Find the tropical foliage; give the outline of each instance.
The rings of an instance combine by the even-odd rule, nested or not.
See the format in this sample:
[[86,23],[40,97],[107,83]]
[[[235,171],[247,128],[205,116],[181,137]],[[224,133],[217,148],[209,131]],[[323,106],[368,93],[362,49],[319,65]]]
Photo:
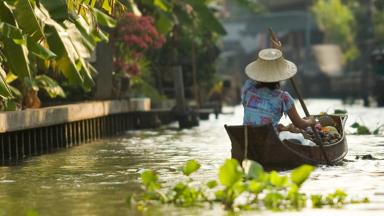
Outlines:
[[[348,61],[358,58],[359,52],[355,43],[355,36],[356,32],[354,30],[356,25],[356,21],[353,13],[351,9],[345,4],[340,0],[317,0],[315,4],[312,6],[312,10],[315,16],[317,22],[319,26],[323,31],[325,35],[325,42],[339,44],[342,48],[345,53],[345,59]],[[337,16],[329,16],[329,14],[337,14]]]
[[[155,21],[155,25],[160,33],[167,36],[166,42],[160,50],[151,56],[152,65],[156,67],[151,68],[151,77],[155,77],[166,80],[162,83],[170,83],[169,77],[173,77],[169,75],[169,66],[176,65],[181,65],[184,73],[184,80],[187,87],[199,84],[199,89],[208,88],[214,83],[215,68],[214,62],[218,54],[218,49],[216,45],[220,36],[226,33],[223,27],[209,7],[208,1],[196,0],[177,1],[164,0],[160,1],[141,1],[137,3],[138,7],[143,14],[152,16]],[[162,70],[158,68],[166,68]]]
[[[50,97],[65,96],[64,92],[57,81],[65,80],[70,85],[81,85],[85,91],[89,91],[94,84],[92,76],[96,73],[94,69],[87,60],[91,57],[91,53],[94,49],[97,42],[108,39],[107,35],[99,29],[99,25],[110,27],[114,26],[114,20],[101,11],[93,7],[99,1],[85,1],[15,0],[5,0],[0,2],[0,61],[1,67],[0,96],[6,110],[10,101],[14,104],[23,97],[24,101],[30,95],[35,95],[40,88],[44,89]],[[107,8],[107,1],[103,1],[102,8]],[[28,108],[28,103],[23,104]]]
[[[317,0],[311,8],[320,27],[324,32],[326,42],[335,43],[340,45],[345,53],[346,60],[351,61],[360,60],[364,59],[368,52],[367,47],[369,43],[380,46],[384,41],[384,1],[382,0],[361,1],[357,0]],[[329,16],[329,14],[337,14],[337,16]]]
[[[215,71],[213,63],[218,54],[217,42],[220,35],[225,34],[225,30],[209,7],[211,1],[197,0],[176,1],[172,0],[147,0],[143,1],[127,0],[59,0],[55,1],[45,0],[2,0],[0,6],[0,110],[12,110],[20,107],[23,100],[23,107],[38,107],[40,103],[31,103],[38,100],[39,90],[45,90],[44,95],[51,97],[66,97],[72,87],[79,86],[86,92],[91,90],[94,84],[93,77],[96,73],[89,61],[97,43],[109,39],[108,34],[103,30],[116,26],[113,17],[119,20],[117,43],[118,48],[115,58],[116,72],[126,71],[129,75],[138,74],[131,81],[131,87],[138,86],[138,89],[149,89],[155,86],[157,81],[153,77],[159,77],[159,66],[165,65],[182,64],[187,77],[186,81],[201,81],[201,86],[210,86],[213,82]],[[150,32],[146,35],[135,35],[131,33],[141,28],[141,32]],[[129,22],[134,17],[139,20],[136,26]],[[164,44],[163,48],[158,51],[153,51]],[[146,47],[137,47],[142,45],[143,39]],[[194,79],[189,79],[194,71]],[[146,71],[140,75],[138,71]],[[33,102],[27,104],[28,99]],[[31,100],[30,96],[37,97]]]

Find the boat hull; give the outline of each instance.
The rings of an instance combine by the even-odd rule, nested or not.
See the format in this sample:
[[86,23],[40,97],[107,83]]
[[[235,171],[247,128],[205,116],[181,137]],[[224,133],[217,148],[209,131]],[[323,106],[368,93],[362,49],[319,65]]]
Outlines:
[[[290,167],[294,167],[303,164],[311,164],[315,165],[322,164],[326,164],[326,161],[319,146],[306,146],[290,142],[286,140],[282,141],[279,138],[271,124],[267,125],[257,126],[236,125],[232,126],[225,125],[225,128],[230,138],[232,145],[231,153],[233,158],[237,159],[240,163],[245,157],[245,151],[246,140],[248,143],[247,158],[258,162],[266,167],[275,167],[279,168]],[[339,162],[346,156],[348,149],[344,130],[344,126],[347,116],[331,115],[331,116],[336,122],[338,131],[341,135],[341,139],[337,142],[332,144],[323,145],[325,151],[331,163],[334,164]],[[247,133],[248,140],[245,139]]]

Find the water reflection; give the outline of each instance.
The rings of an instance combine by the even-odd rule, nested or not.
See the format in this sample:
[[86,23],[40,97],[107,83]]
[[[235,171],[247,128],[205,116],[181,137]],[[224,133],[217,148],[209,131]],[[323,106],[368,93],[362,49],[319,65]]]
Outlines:
[[[131,131],[120,137],[100,142],[92,143],[61,151],[54,154],[35,157],[16,167],[0,167],[0,209],[8,215],[24,215],[28,209],[36,209],[42,215],[135,215],[139,213],[129,210],[125,202],[128,194],[140,191],[138,179],[140,172],[145,169],[155,169],[165,185],[173,185],[176,180],[182,176],[176,171],[187,159],[196,159],[203,165],[194,178],[200,182],[205,182],[216,177],[218,168],[223,161],[230,156],[230,142],[223,127],[224,124],[241,124],[242,109],[237,107],[232,115],[221,115],[218,120],[213,117],[208,121],[202,121],[199,127],[188,130],[176,130],[176,124],[159,130]],[[331,167],[319,167],[312,176],[312,179],[303,186],[305,191],[311,193],[322,193],[333,192],[335,188],[341,188],[347,191],[350,195],[367,196],[372,200],[371,204],[352,206],[348,206],[343,211],[325,210],[306,210],[301,214],[322,214],[326,212],[336,215],[342,215],[351,212],[357,211],[363,215],[368,215],[384,211],[384,190],[382,186],[384,182],[384,160],[369,160],[355,159],[358,155],[369,154],[379,159],[384,158],[384,137],[371,135],[365,136],[348,135],[349,152],[346,158],[348,161],[341,166]],[[357,120],[364,119],[364,123],[371,128],[380,123],[384,123],[384,116],[380,115],[381,109],[357,106],[345,107],[338,101],[328,100],[309,100],[308,105],[313,114],[324,111],[332,112],[331,108],[348,109],[350,116],[347,124],[351,124]],[[227,215],[220,206],[182,209],[171,206],[149,207],[148,215]],[[263,215],[269,215],[271,212],[258,212]],[[290,212],[283,215],[297,214]],[[255,213],[245,212],[245,215]]]

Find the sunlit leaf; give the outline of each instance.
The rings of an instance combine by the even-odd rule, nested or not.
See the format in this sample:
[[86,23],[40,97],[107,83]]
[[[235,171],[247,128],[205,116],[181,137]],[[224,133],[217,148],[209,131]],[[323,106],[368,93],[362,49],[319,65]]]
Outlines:
[[195,160],[188,160],[184,166],[183,165],[182,171],[184,175],[188,176],[199,169],[202,166]]
[[314,167],[309,165],[303,165],[297,168],[292,171],[290,177],[291,177],[291,181],[297,185],[299,188],[302,184],[302,183],[306,181],[314,169]]
[[237,182],[241,180],[243,176],[243,172],[242,172],[241,168],[238,163],[237,160],[233,159],[227,159],[224,164],[220,167],[219,172],[219,179],[221,184],[228,187],[233,185]]
[[11,83],[17,79],[18,77],[14,74],[10,72],[9,71],[6,75],[6,83],[9,83],[7,84]]
[[19,27],[23,30],[23,33],[25,33],[33,39],[33,41],[37,41],[44,37],[44,34],[41,26],[38,20],[34,11],[34,5],[31,5],[32,1],[26,0],[20,0],[16,2],[15,7],[14,13]]
[[0,97],[7,98],[11,98],[12,96],[11,90],[10,89],[6,81],[6,74],[4,70],[3,70],[1,66],[0,67]]
[[257,181],[253,180],[249,182],[248,189],[249,191],[255,194],[258,194],[264,189],[264,185],[261,183]]
[[256,179],[261,177],[264,173],[263,167],[258,163],[254,161],[250,160],[243,160],[242,165],[244,172],[246,176],[247,177],[252,179]]
[[153,3],[153,4],[159,8],[164,11],[168,11],[170,9],[169,6],[170,5],[168,5],[162,0],[154,0]]
[[67,32],[70,39],[69,41],[71,42],[72,46],[76,52],[78,57],[85,59],[90,58],[92,50],[89,50],[84,44],[83,36],[82,35],[80,31],[79,31],[74,23],[68,21],[64,21],[64,24],[66,28],[66,32]]
[[45,28],[48,35],[47,40],[50,48],[57,56],[56,61],[58,70],[64,74],[64,75],[70,82],[72,84],[82,85],[85,79],[81,75],[76,66],[75,59],[79,57],[73,56],[78,54],[75,49],[71,43],[68,35],[64,33],[65,29],[61,30],[61,27],[59,27],[59,31],[56,26],[46,26]]
[[117,23],[116,20],[99,10],[95,8],[93,8],[93,12],[97,22],[98,23],[103,26],[110,27],[110,28],[115,27]]
[[112,5],[111,5],[109,0],[102,0],[102,8],[110,14],[112,13]]
[[272,171],[270,174],[270,183],[275,186],[280,187],[286,186],[288,182],[288,178],[287,176],[283,176],[279,175],[276,171]]
[[158,189],[160,188],[160,185],[158,181],[158,177],[156,173],[151,170],[147,170],[142,173],[141,174],[141,178],[143,185],[147,187],[149,190]]
[[16,44],[22,45],[23,43],[25,46],[26,42],[24,38],[20,29],[13,25],[6,23],[0,23],[0,36],[13,40]]
[[63,90],[59,84],[56,81],[49,77],[45,75],[39,75],[35,77],[35,78],[38,84],[38,86],[42,88],[48,93],[50,97],[54,98],[58,96],[65,98],[65,94]]
[[52,51],[47,48],[43,46],[39,43],[31,40],[28,40],[28,47],[31,52],[38,57],[44,60],[47,60],[52,59],[56,57],[56,54],[52,52]]
[[211,189],[216,187],[218,184],[216,180],[212,180],[212,181],[207,182],[207,187]]
[[282,202],[284,198],[282,194],[276,192],[272,192],[267,194],[266,195],[263,200],[264,202],[265,207],[267,207],[267,209],[274,210],[280,210],[282,206]]

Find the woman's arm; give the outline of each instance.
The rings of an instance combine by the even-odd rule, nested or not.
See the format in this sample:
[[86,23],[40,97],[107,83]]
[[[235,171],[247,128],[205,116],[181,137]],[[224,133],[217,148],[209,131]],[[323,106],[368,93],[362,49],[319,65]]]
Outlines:
[[294,105],[288,112],[288,115],[290,119],[295,126],[299,128],[304,129],[312,125],[315,125],[316,122],[314,117],[312,116],[307,119],[303,119],[299,116],[295,107]]

